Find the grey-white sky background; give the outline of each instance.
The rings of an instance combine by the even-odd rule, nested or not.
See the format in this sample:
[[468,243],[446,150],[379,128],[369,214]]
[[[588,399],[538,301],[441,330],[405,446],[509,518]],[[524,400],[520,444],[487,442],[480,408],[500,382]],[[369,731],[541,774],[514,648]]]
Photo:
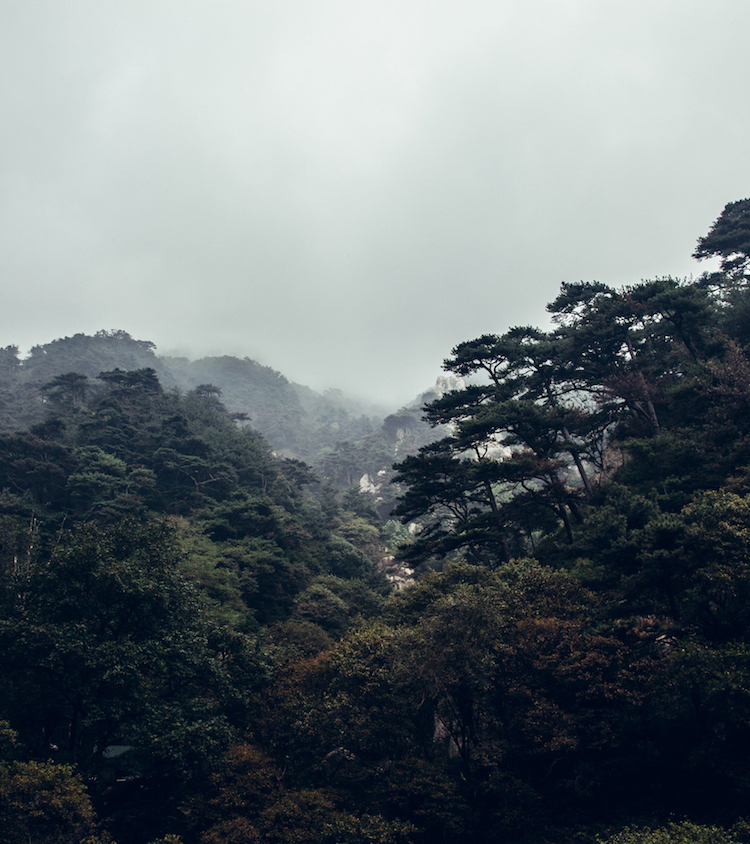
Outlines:
[[431,385],[453,344],[518,324],[547,325],[544,307],[563,281],[598,280],[617,286],[657,276],[698,274],[705,268],[689,255],[727,202],[750,196],[750,2],[744,0],[245,0],[0,0],[0,345],[30,346],[75,333],[117,328],[154,343],[161,354],[245,354],[317,389],[331,386],[396,405]]

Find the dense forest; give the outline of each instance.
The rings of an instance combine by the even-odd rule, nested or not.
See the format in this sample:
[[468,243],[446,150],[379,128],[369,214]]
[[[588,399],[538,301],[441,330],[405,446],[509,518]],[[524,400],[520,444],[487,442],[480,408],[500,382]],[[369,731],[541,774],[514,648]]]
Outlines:
[[151,344],[118,331],[53,341],[21,360],[15,346],[0,351],[0,805],[0,843],[140,844],[448,843],[582,844],[726,844],[750,838],[750,199],[728,204],[696,249],[695,258],[721,258],[719,269],[688,280],[660,278],[617,289],[598,282],[564,283],[551,305],[549,331],[526,326],[460,343],[445,361],[446,387],[385,418],[353,411],[340,396],[321,397],[246,359],[220,358],[198,362],[157,358]]
[[[27,357],[21,358],[18,346],[0,347],[0,432],[27,429],[45,420],[55,402],[90,400],[105,387],[99,373],[110,371],[153,370],[163,391],[182,394],[209,387],[237,422],[260,432],[276,454],[303,461],[315,469],[317,476],[337,489],[360,485],[371,493],[379,513],[386,518],[395,505],[397,490],[388,485],[393,476],[392,463],[438,437],[436,431],[422,417],[422,406],[461,382],[452,377],[440,376],[434,388],[420,394],[410,404],[386,416],[386,409],[357,400],[331,388],[322,394],[288,380],[283,374],[248,358],[217,356],[195,360],[157,355],[154,343],[135,339],[123,330],[100,330],[93,336],[78,334],[33,347]],[[61,394],[65,389],[63,377],[78,377],[77,387],[67,397]]]
[[0,349],[0,430],[14,430],[36,424],[45,418],[46,386],[54,377],[72,372],[86,376],[86,391],[96,389],[99,372],[117,369],[126,370],[153,369],[163,389],[187,392],[204,384],[213,384],[221,389],[223,402],[230,412],[246,414],[255,429],[264,435],[276,451],[312,462],[320,450],[347,439],[359,439],[373,432],[385,414],[376,407],[365,407],[335,390],[321,394],[289,381],[279,372],[250,359],[228,356],[208,357],[197,360],[157,355],[153,342],[134,339],[124,330],[101,330],[93,336],[78,334],[33,347],[25,359],[20,358],[17,345]]

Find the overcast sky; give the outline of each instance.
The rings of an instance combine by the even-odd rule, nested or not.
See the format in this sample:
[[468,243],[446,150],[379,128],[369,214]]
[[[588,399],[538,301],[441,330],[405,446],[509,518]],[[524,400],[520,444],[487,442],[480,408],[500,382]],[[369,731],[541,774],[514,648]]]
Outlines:
[[663,275],[685,277],[705,269],[689,256],[727,202],[750,196],[750,2],[744,0],[352,0],[0,0],[0,345],[30,346],[75,333],[118,328],[155,343],[160,354],[233,354],[252,357],[313,388],[335,387],[397,405],[430,386],[455,343],[520,324],[546,325],[545,307],[563,281],[598,280],[617,286]]

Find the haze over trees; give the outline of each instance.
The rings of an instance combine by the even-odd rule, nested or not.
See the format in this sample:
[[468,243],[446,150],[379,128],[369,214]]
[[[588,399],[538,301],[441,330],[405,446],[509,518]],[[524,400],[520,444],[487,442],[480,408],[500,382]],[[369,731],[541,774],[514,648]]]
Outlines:
[[[427,397],[423,412],[431,432],[408,407],[383,419],[354,416],[339,397],[316,397],[250,361],[169,362],[156,357],[152,345],[115,331],[54,341],[21,361],[14,346],[0,353],[0,668],[0,842],[238,842],[573,842],[721,844],[750,841],[750,338],[750,200],[730,203],[696,249],[696,258],[720,257],[721,267],[694,280],[653,279],[617,290],[599,282],[565,283],[551,304],[552,330],[524,326],[460,343],[447,356],[448,389]],[[265,393],[284,445],[273,447],[242,411],[224,404],[227,383],[233,395]],[[411,585],[395,593],[383,570],[392,556],[418,572]],[[394,513],[381,482],[393,470]],[[221,388],[205,376],[225,373]]]
[[20,359],[18,346],[0,348],[0,430],[13,430],[40,422],[45,416],[44,401],[56,397],[63,401],[80,402],[83,396],[65,389],[65,383],[52,383],[56,378],[78,377],[83,392],[102,388],[97,379],[102,371],[153,369],[163,389],[188,392],[207,383],[219,387],[223,402],[231,412],[246,414],[254,427],[268,438],[275,450],[311,461],[321,449],[348,438],[359,439],[373,431],[384,414],[375,408],[363,407],[334,389],[321,395],[303,386],[291,383],[280,373],[250,359],[224,356],[193,359],[157,356],[153,342],[134,339],[124,330],[101,330],[93,336],[78,334],[33,347],[26,358]]

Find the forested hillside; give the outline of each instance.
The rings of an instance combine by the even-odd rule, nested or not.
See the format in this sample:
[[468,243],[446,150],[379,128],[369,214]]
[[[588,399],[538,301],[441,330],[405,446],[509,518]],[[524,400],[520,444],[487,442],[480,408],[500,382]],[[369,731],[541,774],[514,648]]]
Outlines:
[[[323,447],[317,473],[297,459],[275,455],[265,437],[223,403],[223,394],[208,381],[174,392],[151,361],[151,345],[109,336],[141,354],[130,369],[48,372],[40,385],[45,416],[0,438],[0,841],[223,844],[315,842],[578,844],[723,844],[750,839],[750,199],[729,204],[696,249],[696,258],[721,257],[721,269],[693,280],[655,279],[618,289],[597,282],[565,283],[549,307],[553,328],[519,327],[460,343],[444,362],[451,381],[424,401],[430,436],[409,408]],[[393,555],[419,572],[412,585],[393,593],[381,561]],[[395,513],[379,488],[369,498],[358,491],[362,465],[376,488],[395,459]],[[12,388],[4,412],[22,415],[23,393]],[[19,383],[17,355],[6,348],[7,377]]]
[[223,402],[230,412],[240,414],[267,438],[273,449],[286,455],[313,462],[322,449],[329,448],[344,440],[358,440],[376,429],[386,412],[373,407],[365,407],[334,389],[322,394],[291,382],[279,372],[250,359],[229,356],[209,357],[194,360],[156,355],[156,346],[150,341],[134,339],[124,330],[102,330],[93,335],[78,334],[33,347],[27,357],[21,358],[18,347],[11,345],[0,349],[0,431],[16,431],[45,419],[50,381],[60,376],[75,373],[86,377],[84,390],[94,392],[101,386],[97,380],[99,373],[118,369],[126,371],[148,368],[154,370],[163,389],[185,393],[208,383],[218,388]]
[[[197,389],[210,389],[235,419],[261,433],[276,453],[306,462],[314,468],[319,478],[337,491],[362,487],[372,505],[385,520],[394,506],[398,489],[389,485],[393,475],[392,464],[440,435],[422,417],[422,404],[446,392],[447,386],[457,381],[440,376],[436,387],[421,394],[412,403],[386,416],[386,409],[371,406],[331,389],[322,394],[289,381],[282,373],[249,359],[230,356],[208,357],[195,360],[157,355],[153,342],[135,339],[123,330],[102,330],[93,335],[77,334],[34,347],[24,359],[15,345],[0,348],[0,431],[14,432],[42,422],[56,401],[79,403],[104,389],[100,372],[153,369],[163,390],[183,395]],[[69,395],[63,398],[66,380],[70,383]]]

